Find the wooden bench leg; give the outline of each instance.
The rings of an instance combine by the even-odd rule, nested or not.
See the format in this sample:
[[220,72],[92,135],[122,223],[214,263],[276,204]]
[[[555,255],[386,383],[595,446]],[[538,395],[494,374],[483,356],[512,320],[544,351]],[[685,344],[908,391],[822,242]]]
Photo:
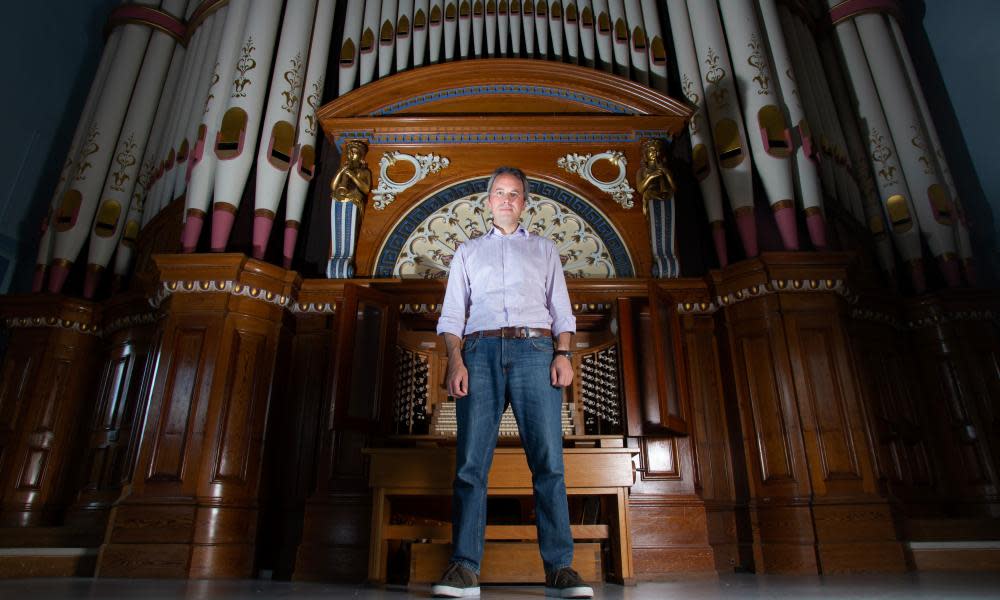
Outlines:
[[383,488],[373,488],[372,522],[370,540],[371,545],[369,553],[368,579],[370,583],[384,584],[386,580],[386,565],[388,550],[388,546],[385,536],[390,517],[390,502],[386,496]]

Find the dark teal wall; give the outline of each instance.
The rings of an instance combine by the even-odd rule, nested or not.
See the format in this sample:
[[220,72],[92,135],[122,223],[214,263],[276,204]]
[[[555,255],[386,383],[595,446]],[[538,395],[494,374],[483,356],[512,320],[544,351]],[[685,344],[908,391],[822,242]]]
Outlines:
[[[95,70],[103,43],[104,18],[121,0],[36,0],[4,3],[3,24],[6,33],[0,40],[0,55],[5,57],[6,73],[2,94],[3,142],[0,146],[0,292],[28,289],[37,249],[39,226],[51,198]],[[17,281],[12,283],[13,263],[19,263]]]
[[923,24],[965,141],[969,149],[974,169],[993,212],[995,226],[1000,233],[1000,189],[1000,0],[924,0],[926,12]]

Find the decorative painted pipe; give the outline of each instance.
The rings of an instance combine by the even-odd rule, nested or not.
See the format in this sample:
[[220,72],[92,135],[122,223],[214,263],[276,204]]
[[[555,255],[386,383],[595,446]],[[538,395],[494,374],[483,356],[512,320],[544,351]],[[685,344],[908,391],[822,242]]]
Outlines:
[[853,23],[843,22],[835,26],[835,34],[842,52],[856,100],[860,119],[868,127],[864,134],[868,142],[868,154],[875,176],[875,181],[897,250],[909,266],[913,286],[918,293],[927,288],[922,264],[920,230],[908,187],[903,177],[897,153],[859,37]]
[[720,4],[721,13],[734,62],[734,74],[747,128],[755,133],[747,135],[757,171],[775,218],[785,250],[799,250],[791,156],[793,144],[786,117],[781,108],[783,101],[779,80],[773,73],[766,39],[757,20],[754,6],[750,0],[728,0]]
[[483,0],[473,0],[472,7],[472,24],[471,26],[474,56],[482,58],[484,50],[485,21],[486,17],[485,10],[485,6]]
[[286,268],[290,268],[294,253],[301,219],[309,185],[315,174],[316,164],[316,154],[315,142],[319,128],[316,111],[323,101],[324,77],[326,70],[334,18],[336,10],[336,0],[318,0],[312,33],[308,67],[305,81],[304,98],[299,114],[296,161],[288,176],[288,184],[286,196],[285,225],[283,244],[283,263]]
[[536,0],[535,4],[534,21],[538,55],[543,59],[547,58],[549,54],[549,35],[548,12],[547,0]]
[[535,51],[535,3],[531,0],[524,0],[521,9],[521,20],[523,31],[525,45],[523,57],[532,58]]
[[460,49],[459,58],[466,58],[470,57],[470,53],[472,30],[472,12],[470,0],[459,0],[458,9],[458,16],[457,23]]
[[[89,234],[91,224],[99,202],[99,198],[126,114],[131,93],[136,81],[152,29],[144,24],[126,24],[104,86],[85,142],[81,147],[74,176],[63,196],[52,223],[55,230],[48,286],[50,292],[61,293],[71,265]],[[159,3],[152,0],[146,0],[121,8],[130,10],[156,7]]]
[[339,95],[343,95],[352,90],[356,80],[359,67],[359,51],[362,29],[365,4],[357,1],[347,3],[343,36],[339,57],[339,66],[338,89]]
[[511,48],[512,55],[521,56],[521,45],[520,43],[523,30],[522,8],[522,4],[521,0],[510,0],[509,7],[509,21]]
[[442,44],[444,15],[443,0],[430,0],[429,5],[429,55],[431,64],[439,62]]
[[[173,34],[157,29],[152,33],[120,133],[113,163],[100,195],[100,202],[90,236],[87,267],[84,283],[84,297],[92,298],[98,286],[102,274],[118,243],[140,171],[142,157],[145,153],[156,111],[175,45],[180,38],[181,23],[175,20],[177,31]],[[174,18],[182,16],[188,0],[166,0],[161,7],[163,11]],[[69,253],[79,254],[85,240],[81,239],[77,248]]]
[[967,219],[958,191],[953,179],[934,121],[919,83],[914,66],[903,35],[895,18],[890,13],[887,18],[901,59],[906,71],[913,96],[920,113],[936,163],[940,175],[948,189],[955,212],[954,226],[956,231],[956,242],[966,280],[970,285],[976,285],[977,281],[974,256],[972,248]]
[[752,175],[746,133],[741,115],[729,54],[718,11],[714,3],[688,0],[687,4],[705,95],[705,104],[712,128],[716,155],[739,234],[746,254],[752,257],[758,254],[757,234],[754,213]]
[[41,292],[44,286],[48,267],[51,260],[52,242],[53,231],[51,227],[51,221],[58,206],[69,185],[74,178],[77,167],[77,158],[88,136],[95,111],[122,35],[122,27],[117,27],[111,33],[103,49],[101,58],[82,110],[58,181],[48,210],[41,224],[41,234],[32,285],[32,292]]
[[264,120],[262,140],[257,152],[252,251],[254,258],[263,259],[278,205],[291,165],[298,161],[295,135],[303,93],[303,82],[307,65],[310,39],[316,10],[316,0],[299,0],[287,5],[283,18]]
[[775,0],[758,0],[763,27],[769,43],[783,101],[782,105],[787,112],[787,123],[791,126],[786,136],[792,143],[797,189],[805,217],[806,224],[812,244],[820,250],[828,246],[823,208],[822,188],[816,163],[806,154],[807,137],[810,130],[801,101],[798,80],[802,78],[793,76],[794,69],[782,29]]
[[253,164],[272,62],[281,6],[279,2],[252,2],[232,84],[225,112],[216,138],[214,150],[219,161],[214,186],[213,218],[210,247],[212,251],[220,252],[225,250],[249,174]]
[[721,267],[728,265],[728,254],[724,223],[722,192],[717,161],[713,148],[708,119],[705,108],[706,100],[700,73],[685,0],[665,0],[667,8],[683,92],[687,100],[697,108],[688,125],[692,148],[692,163],[693,173],[698,181],[712,233],[714,247]]
[[206,99],[204,115],[200,126],[196,145],[189,158],[190,176],[185,198],[185,220],[181,238],[182,251],[189,253],[195,251],[201,233],[213,190],[213,183],[218,161],[212,145],[218,134],[230,87],[236,72],[236,63],[250,7],[250,0],[229,0],[228,9],[216,59],[214,75]]
[[[198,148],[203,155],[205,143],[204,138],[199,139],[199,132],[211,88],[215,79],[215,65],[212,58],[218,56],[229,6],[223,6],[211,19],[207,42],[197,78],[186,117],[186,123],[182,123],[180,144],[178,148],[173,190],[170,198],[181,197],[186,191],[192,168],[192,157]],[[203,26],[209,26],[208,21]]]
[[548,25],[550,44],[550,55],[556,60],[562,61],[563,49],[563,42],[565,35],[563,20],[564,16],[563,7],[559,0],[551,0],[548,9]]

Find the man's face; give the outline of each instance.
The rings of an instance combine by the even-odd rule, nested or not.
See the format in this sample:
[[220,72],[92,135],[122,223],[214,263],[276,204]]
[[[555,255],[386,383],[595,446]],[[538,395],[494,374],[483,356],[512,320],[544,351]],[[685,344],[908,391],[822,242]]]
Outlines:
[[516,228],[525,205],[524,189],[521,180],[512,174],[500,174],[494,181],[487,200],[488,205],[493,215],[494,224],[507,233],[511,232]]

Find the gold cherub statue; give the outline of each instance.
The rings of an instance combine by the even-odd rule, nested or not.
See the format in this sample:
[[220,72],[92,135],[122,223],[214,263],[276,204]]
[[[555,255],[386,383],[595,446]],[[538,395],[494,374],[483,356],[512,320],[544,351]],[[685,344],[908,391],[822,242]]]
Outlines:
[[648,214],[648,205],[651,200],[656,199],[667,200],[671,199],[676,191],[676,185],[670,172],[665,165],[661,142],[657,139],[647,139],[642,142],[641,150],[643,161],[637,172],[636,179],[636,190],[642,194],[642,205],[644,214]]
[[356,205],[359,211],[363,209],[371,188],[371,172],[364,161],[368,148],[366,143],[358,138],[346,142],[344,155],[342,164],[334,176],[330,184],[333,200],[339,202],[350,202]]

